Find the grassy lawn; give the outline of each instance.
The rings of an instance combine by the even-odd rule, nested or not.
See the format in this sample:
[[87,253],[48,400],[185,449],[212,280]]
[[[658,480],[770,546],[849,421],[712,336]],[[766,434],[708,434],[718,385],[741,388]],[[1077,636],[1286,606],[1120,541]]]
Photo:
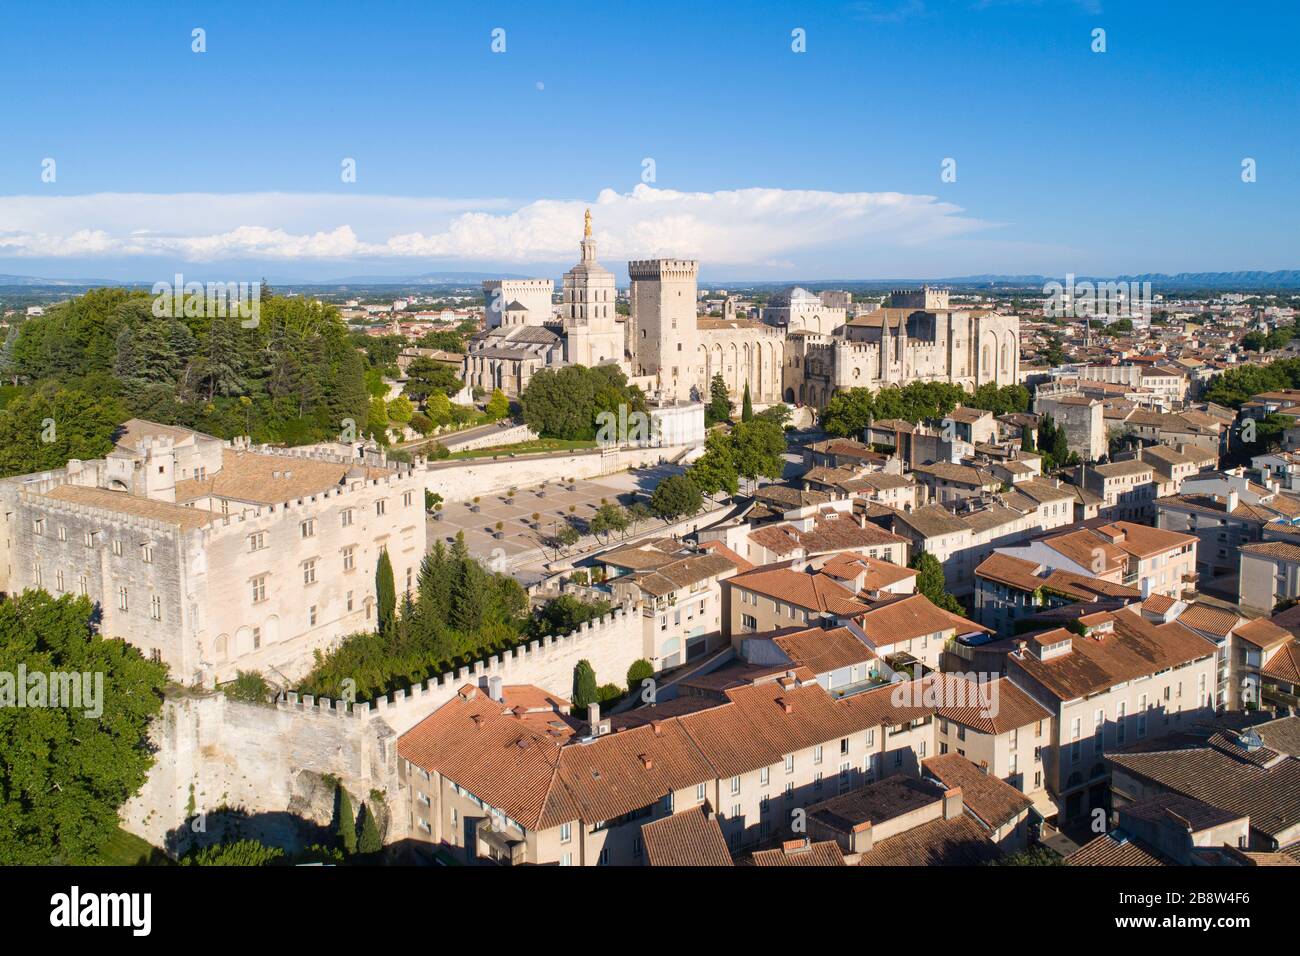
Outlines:
[[523,454],[596,448],[595,440],[566,440],[547,438],[533,440],[509,445],[494,446],[451,453],[445,460],[457,460],[513,454]]
[[168,865],[170,861],[163,852],[141,838],[127,832],[119,827],[99,850],[99,861],[102,865],[119,866],[158,865]]

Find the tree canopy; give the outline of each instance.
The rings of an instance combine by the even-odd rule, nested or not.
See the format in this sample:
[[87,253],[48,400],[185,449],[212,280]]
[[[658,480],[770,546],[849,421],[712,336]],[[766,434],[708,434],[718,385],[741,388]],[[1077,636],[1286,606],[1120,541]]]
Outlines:
[[[615,365],[603,365],[592,367],[575,365],[552,369],[542,369],[533,375],[520,398],[523,420],[543,437],[571,440],[591,440],[596,437],[599,425],[598,417],[604,413],[613,413],[620,421],[629,419],[634,412],[646,413],[645,397],[637,386],[630,385],[621,369]],[[620,406],[624,406],[627,411],[620,417]]]
[[[122,641],[101,636],[96,630],[96,608],[88,598],[65,595],[56,599],[43,591],[30,591],[0,602],[0,674],[17,675],[20,665],[28,675],[27,706],[19,709],[14,695],[23,691],[11,680],[0,679],[0,833],[0,864],[88,864],[117,827],[119,807],[142,786],[153,760],[147,738],[149,721],[160,712],[166,667],[144,658],[138,649]],[[34,706],[32,675],[91,675],[91,685],[78,706]]]

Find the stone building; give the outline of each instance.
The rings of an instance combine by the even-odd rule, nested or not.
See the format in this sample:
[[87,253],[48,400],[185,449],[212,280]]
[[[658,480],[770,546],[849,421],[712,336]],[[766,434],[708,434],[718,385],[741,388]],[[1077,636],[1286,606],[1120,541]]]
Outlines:
[[[502,320],[471,340],[466,370],[471,385],[518,394],[536,368],[554,365],[616,362],[646,391],[668,401],[705,400],[715,375],[721,375],[734,401],[739,402],[747,386],[753,403],[761,406],[783,401],[822,407],[836,391],[854,387],[879,388],[918,380],[956,383],[972,390],[981,384],[1013,385],[1020,380],[1019,318],[979,309],[949,308],[947,292],[928,288],[893,292],[889,306],[849,318],[841,296],[818,295],[794,286],[775,294],[757,320],[738,314],[733,299],[725,299],[721,318],[698,316],[698,261],[671,257],[628,262],[630,315],[620,327],[615,311],[614,277],[596,262],[589,213],[579,263],[564,276],[560,323],[520,297],[538,289],[510,285],[515,281],[543,283],[547,280],[495,280],[484,284],[489,311],[496,300]],[[528,328],[530,341],[542,326],[555,336],[526,349],[519,340],[521,326]]]
[[246,439],[226,441],[194,431],[134,419],[123,424],[114,449],[102,460],[68,462],[66,468],[0,480],[4,511],[0,585],[7,594],[40,587],[52,594],[88,595],[101,609],[103,634],[122,638],[168,666],[178,683],[210,686],[233,678],[238,670],[259,671],[275,682],[291,683],[312,667],[314,650],[329,650],[349,634],[375,627],[375,571],[381,551],[389,552],[398,592],[412,588],[426,547],[422,483],[411,469],[389,467],[375,455],[364,458],[251,446]]

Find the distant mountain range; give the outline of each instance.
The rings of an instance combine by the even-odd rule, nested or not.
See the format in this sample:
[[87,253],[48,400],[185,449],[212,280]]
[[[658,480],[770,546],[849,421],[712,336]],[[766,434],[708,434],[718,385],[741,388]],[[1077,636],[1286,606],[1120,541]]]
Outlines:
[[[799,284],[815,290],[845,286],[883,288],[915,287],[924,284],[962,289],[1040,289],[1049,281],[1064,281],[1065,276],[982,274],[948,278],[840,279],[796,281],[721,279],[706,276],[700,280],[705,287],[776,288]],[[1192,289],[1242,291],[1300,288],[1300,270],[1254,271],[1147,273],[1112,276],[1075,275],[1075,282],[1150,282],[1154,290]],[[273,287],[315,288],[347,286],[416,286],[475,285],[487,279],[526,278],[523,274],[500,272],[427,272],[413,275],[358,275],[322,280],[300,280],[271,276],[267,279]],[[112,280],[81,278],[45,278],[0,273],[0,288],[61,288],[152,285],[153,280]]]

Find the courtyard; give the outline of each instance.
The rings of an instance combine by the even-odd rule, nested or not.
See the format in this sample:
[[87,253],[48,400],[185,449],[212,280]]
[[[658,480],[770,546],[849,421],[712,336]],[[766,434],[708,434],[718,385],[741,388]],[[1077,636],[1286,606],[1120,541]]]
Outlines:
[[[662,465],[592,479],[554,480],[543,486],[518,487],[512,495],[505,491],[479,497],[479,501],[444,501],[438,517],[428,516],[428,546],[441,539],[448,547],[462,531],[470,553],[490,568],[503,571],[538,561],[553,559],[554,553],[549,547],[542,549],[542,540],[555,533],[565,520],[571,520],[581,533],[602,504],[629,505],[638,500],[646,502],[655,486],[667,475],[681,473],[681,467]],[[595,538],[585,537],[567,551],[571,555],[595,545]],[[660,521],[651,517],[627,533],[642,533]],[[499,530],[503,537],[494,537]]]

